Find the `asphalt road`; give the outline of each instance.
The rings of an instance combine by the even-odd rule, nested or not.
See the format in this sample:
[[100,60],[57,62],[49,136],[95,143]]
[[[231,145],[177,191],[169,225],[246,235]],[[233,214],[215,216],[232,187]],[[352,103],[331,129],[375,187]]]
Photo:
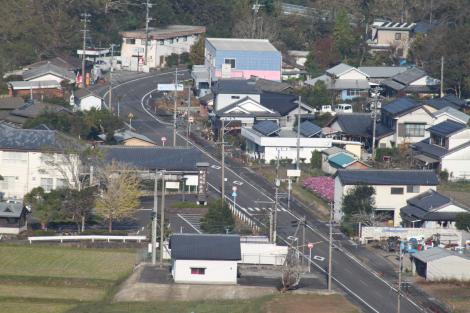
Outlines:
[[[379,312],[388,313],[397,312],[397,298],[396,283],[386,281],[380,276],[357,260],[351,251],[351,245],[346,238],[340,238],[336,241],[337,247],[333,253],[333,277],[336,287],[346,293],[350,299],[362,308],[366,312]],[[121,116],[127,116],[130,111],[135,116],[132,125],[137,131],[159,143],[162,137],[167,137],[167,145],[172,143],[172,130],[171,125],[161,123],[159,118],[153,116],[144,108],[149,97],[156,88],[158,83],[173,83],[174,73],[158,73],[153,75],[142,75],[134,80],[114,82],[113,97],[120,97],[120,108]],[[260,221],[266,220],[270,210],[273,206],[274,193],[273,186],[244,167],[232,168],[229,166],[224,173],[228,181],[225,189],[227,198],[231,199],[231,188],[235,182],[241,182],[237,186],[237,206],[252,218]],[[327,280],[328,260],[328,228],[325,223],[316,219],[308,209],[303,207],[294,200],[291,205],[291,212],[284,209],[278,210],[278,234],[281,240],[293,234],[295,230],[291,222],[302,216],[306,216],[308,223],[306,234],[306,242],[321,242],[315,245],[312,255],[312,269],[319,271]],[[209,169],[208,183],[212,189],[220,190],[221,183],[220,162],[213,157],[211,153],[205,153],[204,160],[214,166]],[[401,312],[412,313],[425,311],[406,298],[401,296]],[[187,145],[182,136],[178,136],[177,145]],[[99,88],[97,92],[107,96],[106,88]],[[189,77],[187,70],[183,75]]]

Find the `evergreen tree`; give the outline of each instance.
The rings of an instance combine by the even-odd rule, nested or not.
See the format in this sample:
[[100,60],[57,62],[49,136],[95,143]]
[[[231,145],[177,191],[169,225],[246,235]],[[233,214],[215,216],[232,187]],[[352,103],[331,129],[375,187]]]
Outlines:
[[335,44],[339,51],[343,60],[348,58],[351,54],[354,46],[356,42],[356,39],[352,29],[350,23],[347,13],[343,8],[338,13],[336,17],[335,27],[334,28],[333,35],[335,42]]
[[310,76],[315,77],[321,74],[321,72],[316,61],[315,55],[313,51],[310,51],[307,57],[306,61],[304,65],[306,70]]
[[204,232],[209,233],[225,233],[234,229],[235,222],[230,209],[227,203],[219,200],[210,205],[208,212],[205,216],[201,221],[201,228]]

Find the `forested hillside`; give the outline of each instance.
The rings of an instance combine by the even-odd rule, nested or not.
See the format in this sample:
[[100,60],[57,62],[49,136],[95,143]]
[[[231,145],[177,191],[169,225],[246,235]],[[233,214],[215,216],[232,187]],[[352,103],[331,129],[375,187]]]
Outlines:
[[[407,22],[431,21],[437,25],[433,32],[417,41],[409,61],[422,66],[434,76],[438,76],[440,57],[444,56],[446,60],[446,85],[466,95],[470,89],[470,45],[466,39],[470,33],[469,19],[470,7],[467,0],[292,0],[287,2],[308,6],[329,14],[332,19],[283,15],[279,0],[259,0],[261,7],[255,20],[252,9],[253,0],[153,0],[151,26],[179,23],[205,25],[209,36],[230,37],[251,37],[268,38],[282,51],[289,49],[313,51],[310,65],[320,71],[329,66],[343,60],[353,65],[362,64],[389,64],[396,61],[392,59],[369,59],[365,51],[364,39],[367,25],[378,17]],[[145,0],[3,0],[0,9],[0,73],[25,64],[59,54],[72,54],[81,44],[81,31],[80,14],[86,11],[91,14],[91,41],[96,46],[108,47],[110,43],[120,43],[118,31],[145,26]]]

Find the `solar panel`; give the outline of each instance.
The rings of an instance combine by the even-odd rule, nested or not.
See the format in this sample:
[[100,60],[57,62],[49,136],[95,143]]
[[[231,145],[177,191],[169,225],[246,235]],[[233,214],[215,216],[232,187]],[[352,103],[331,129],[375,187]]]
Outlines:
[[280,128],[276,122],[267,120],[266,121],[262,121],[257,123],[253,125],[253,129],[257,131],[266,136],[270,136],[276,133],[280,130]]
[[300,124],[300,134],[303,136],[307,137],[311,137],[321,132],[321,128],[313,123],[308,121],[305,121]]

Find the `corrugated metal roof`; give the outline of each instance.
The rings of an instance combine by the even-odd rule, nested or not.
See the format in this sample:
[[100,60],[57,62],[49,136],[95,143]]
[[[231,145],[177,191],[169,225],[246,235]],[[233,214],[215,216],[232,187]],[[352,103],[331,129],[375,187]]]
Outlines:
[[358,67],[358,69],[366,74],[371,78],[389,78],[401,73],[405,72],[408,68],[407,67],[389,66],[361,66],[363,67]]
[[271,51],[278,52],[278,50],[271,44],[269,40],[265,39],[249,39],[227,38],[208,38],[206,39],[216,50],[239,51]]
[[173,234],[170,239],[171,258],[177,260],[226,260],[237,261],[241,259],[240,235],[206,234]]
[[436,247],[422,251],[419,251],[413,254],[412,256],[417,259],[425,263],[429,262],[453,255],[451,252],[445,249],[437,247]]
[[332,164],[334,167],[339,168],[345,168],[352,163],[356,161],[356,159],[350,155],[346,153],[341,152],[328,158],[328,162]]
[[378,185],[414,185],[437,186],[439,182],[437,175],[433,170],[399,170],[395,169],[387,170],[363,169],[359,170],[338,170],[337,175],[344,186],[345,185],[357,185],[361,184]]

